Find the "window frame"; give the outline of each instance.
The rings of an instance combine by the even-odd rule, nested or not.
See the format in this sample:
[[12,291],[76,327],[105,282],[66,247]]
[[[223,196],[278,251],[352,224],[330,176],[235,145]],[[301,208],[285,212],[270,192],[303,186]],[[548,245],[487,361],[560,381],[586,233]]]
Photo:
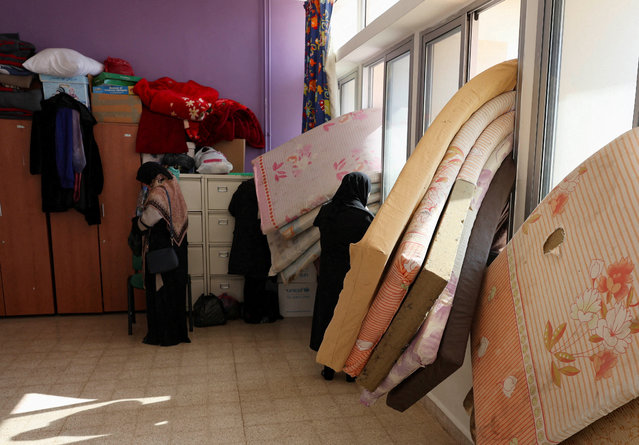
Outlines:
[[[384,142],[386,135],[386,122],[387,80],[387,70],[388,62],[408,52],[409,54],[409,77],[408,120],[407,129],[406,160],[412,152],[411,139],[411,130],[412,132],[411,118],[413,95],[414,47],[414,35],[409,37],[401,40],[383,51],[377,53],[363,62],[360,66],[362,69],[362,78],[360,82],[360,103],[363,103],[362,98],[364,91],[363,85],[364,71],[379,63],[383,63],[383,75],[382,120],[382,130],[381,134],[382,144],[381,156],[382,170],[381,184],[384,184],[383,171],[385,152]],[[382,186],[382,193],[380,203],[384,203],[385,193]]]
[[[362,65],[361,97],[361,106],[364,107],[364,94],[366,94],[366,107],[371,109],[372,95],[372,90],[370,87],[372,84],[371,80],[372,70],[373,67],[379,64],[384,64],[385,62],[383,56],[376,56],[376,57],[368,61]],[[385,85],[385,69],[384,71],[384,75],[382,79],[383,84]],[[367,88],[365,88],[364,81],[368,82]],[[385,98],[382,97],[382,104]]]
[[463,13],[456,18],[443,25],[420,32],[419,63],[418,107],[417,113],[415,141],[418,142],[425,132],[427,128],[424,123],[424,118],[426,114],[426,101],[430,98],[430,94],[426,90],[427,80],[429,85],[432,78],[432,70],[426,71],[426,64],[431,60],[430,56],[431,52],[427,50],[427,45],[433,43],[442,38],[457,27],[461,27],[460,59],[459,88],[465,84],[467,79],[468,45],[468,24],[467,13]]
[[[339,111],[339,117],[344,114],[342,111],[342,86],[346,83],[353,81],[355,82],[355,111],[361,109],[361,95],[359,78],[359,74],[358,69],[356,69],[338,79],[338,89]],[[334,118],[338,116],[331,116]]]

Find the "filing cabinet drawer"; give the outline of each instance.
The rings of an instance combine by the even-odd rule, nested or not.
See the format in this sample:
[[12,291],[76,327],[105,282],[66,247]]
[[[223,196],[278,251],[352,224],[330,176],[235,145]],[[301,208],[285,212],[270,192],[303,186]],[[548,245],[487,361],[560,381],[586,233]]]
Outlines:
[[228,266],[230,254],[231,246],[209,246],[209,273],[215,275],[223,275],[228,274]]
[[195,210],[202,210],[202,193],[201,180],[198,178],[186,178],[184,177],[180,179],[179,184],[183,195],[187,205],[187,209],[192,211]]
[[188,213],[188,230],[187,234],[189,243],[200,244],[203,242],[203,236],[202,213]]
[[202,277],[195,278],[191,277],[191,283],[192,301],[193,305],[201,295],[204,294],[204,278]]
[[210,292],[218,296],[224,293],[233,297],[243,303],[243,293],[244,279],[242,276],[234,275],[227,275],[225,276],[211,276],[210,281]]
[[228,210],[228,206],[234,193],[240,185],[242,181],[207,180],[208,188],[208,206],[209,210]]
[[190,275],[198,275],[202,276],[204,273],[204,265],[203,246],[194,246],[188,245],[188,271]]
[[208,241],[211,243],[232,243],[235,220],[228,212],[222,212],[218,213],[209,213],[208,217],[209,221],[208,226]]

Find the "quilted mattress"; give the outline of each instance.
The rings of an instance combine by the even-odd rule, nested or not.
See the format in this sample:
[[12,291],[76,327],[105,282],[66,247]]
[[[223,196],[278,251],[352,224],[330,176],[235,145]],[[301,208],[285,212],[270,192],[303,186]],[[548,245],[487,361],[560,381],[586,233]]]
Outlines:
[[639,301],[634,285],[637,281],[636,265],[639,260],[639,132],[638,127],[622,135],[589,158],[552,190],[527,219],[486,273],[472,335],[472,357],[477,443],[557,443],[579,431],[606,414],[639,396]]

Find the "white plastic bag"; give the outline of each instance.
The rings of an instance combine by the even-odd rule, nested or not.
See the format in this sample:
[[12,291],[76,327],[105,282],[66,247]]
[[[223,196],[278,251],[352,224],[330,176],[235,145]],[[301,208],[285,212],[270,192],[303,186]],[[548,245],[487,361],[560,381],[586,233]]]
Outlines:
[[196,171],[201,174],[228,174],[233,168],[233,166],[222,153],[209,146],[204,146],[195,155]]

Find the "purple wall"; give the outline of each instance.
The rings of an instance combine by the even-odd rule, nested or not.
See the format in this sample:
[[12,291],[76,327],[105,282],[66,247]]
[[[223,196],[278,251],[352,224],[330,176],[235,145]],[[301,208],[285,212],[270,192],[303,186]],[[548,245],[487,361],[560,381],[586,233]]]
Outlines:
[[271,0],[271,104],[270,108],[271,124],[271,148],[275,148],[301,133],[302,125],[303,89],[304,69],[304,53],[305,49],[304,38],[305,15],[303,2],[296,0]]
[[[295,65],[303,63],[304,51],[304,15],[301,3],[296,0],[197,0],[175,1],[110,0],[106,2],[79,0],[61,0],[57,1],[32,0],[24,2],[4,2],[0,16],[0,32],[19,32],[22,39],[33,43],[38,51],[52,46],[71,48],[101,62],[108,56],[122,58],[130,62],[137,75],[153,80],[166,75],[180,81],[192,80],[217,89],[222,97],[233,99],[249,107],[263,124],[265,114],[264,61],[264,7],[270,2],[274,3],[271,28],[272,54],[278,54],[271,66],[271,79],[282,79],[273,83],[272,101],[277,103],[270,115],[277,112],[271,137],[277,141],[285,141],[299,133],[301,126],[301,91],[304,73]],[[250,159],[263,151],[251,148],[247,154],[247,167],[250,172]],[[286,89],[281,87],[286,81],[294,87]],[[299,38],[299,44],[292,41]]]

